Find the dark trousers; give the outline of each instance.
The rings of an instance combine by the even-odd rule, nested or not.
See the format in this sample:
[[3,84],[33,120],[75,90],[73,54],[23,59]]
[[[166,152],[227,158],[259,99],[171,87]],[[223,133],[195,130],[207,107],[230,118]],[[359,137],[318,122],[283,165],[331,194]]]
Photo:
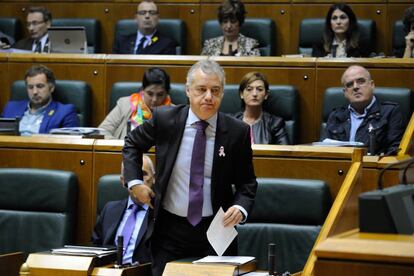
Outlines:
[[203,218],[199,224],[195,226],[193,226],[188,222],[186,217],[182,217],[172,214],[165,210],[160,210],[160,212],[155,225],[154,232],[151,239],[152,265],[152,272],[153,276],[161,276],[164,270],[166,263],[176,260],[191,257],[204,257],[208,255],[215,255],[213,248],[210,245],[207,239],[206,232],[211,222],[213,217]]

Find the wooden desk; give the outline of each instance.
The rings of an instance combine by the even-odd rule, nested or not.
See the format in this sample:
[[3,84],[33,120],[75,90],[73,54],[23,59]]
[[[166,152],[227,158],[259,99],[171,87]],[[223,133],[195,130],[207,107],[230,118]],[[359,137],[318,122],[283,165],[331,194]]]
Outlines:
[[414,236],[406,235],[363,233],[359,233],[358,229],[344,233],[340,235],[329,238],[317,245],[315,251],[317,258],[315,265],[315,276],[335,275],[338,276],[346,275],[361,276],[368,276],[373,275],[377,276],[400,275],[414,275]]
[[2,275],[13,276],[18,276],[20,267],[23,264],[24,260],[24,254],[21,252],[14,252],[16,253],[11,253],[0,255],[0,267],[1,273]]

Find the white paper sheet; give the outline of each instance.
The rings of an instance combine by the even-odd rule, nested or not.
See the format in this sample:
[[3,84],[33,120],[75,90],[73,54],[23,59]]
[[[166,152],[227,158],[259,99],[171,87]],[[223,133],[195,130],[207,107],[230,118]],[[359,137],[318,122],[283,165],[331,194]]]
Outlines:
[[207,231],[207,236],[208,240],[216,252],[218,256],[222,256],[225,251],[237,235],[237,232],[233,226],[224,227],[223,222],[224,212],[221,206],[220,208],[210,225]]
[[249,256],[208,256],[201,259],[192,262],[195,263],[217,263],[224,264],[241,265],[249,262],[255,259],[255,257]]

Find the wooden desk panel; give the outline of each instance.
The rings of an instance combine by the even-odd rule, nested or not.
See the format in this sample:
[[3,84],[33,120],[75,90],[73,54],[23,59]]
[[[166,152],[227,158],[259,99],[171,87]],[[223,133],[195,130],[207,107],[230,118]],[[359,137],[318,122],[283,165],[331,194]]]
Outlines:
[[37,168],[63,170],[75,172],[78,178],[78,210],[76,238],[77,243],[85,244],[89,242],[93,225],[92,224],[92,181],[93,157],[92,150],[93,140],[87,139],[63,139],[39,137],[25,137],[1,136],[0,145],[0,167],[5,168]]
[[[105,55],[83,55],[61,54],[46,55],[32,54],[11,54],[9,57],[9,61],[8,72],[9,76],[7,86],[10,87],[14,81],[23,79],[25,73],[32,64],[37,63],[46,65],[54,72],[56,79],[79,80],[85,81],[87,83],[91,86],[92,94],[92,126],[96,126],[101,122],[99,119],[105,116],[103,97],[104,97],[105,87],[105,76],[106,74],[104,60]],[[9,101],[9,97],[6,97],[5,101]]]

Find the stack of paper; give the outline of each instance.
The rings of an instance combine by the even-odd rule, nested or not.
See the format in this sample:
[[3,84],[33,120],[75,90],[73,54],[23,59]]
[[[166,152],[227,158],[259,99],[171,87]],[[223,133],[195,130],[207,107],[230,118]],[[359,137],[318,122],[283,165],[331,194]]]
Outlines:
[[81,256],[100,257],[105,256],[113,254],[116,254],[116,250],[115,247],[96,247],[80,246],[76,246],[66,245],[65,247],[61,248],[53,249],[51,250],[52,254],[70,255],[77,256]]

